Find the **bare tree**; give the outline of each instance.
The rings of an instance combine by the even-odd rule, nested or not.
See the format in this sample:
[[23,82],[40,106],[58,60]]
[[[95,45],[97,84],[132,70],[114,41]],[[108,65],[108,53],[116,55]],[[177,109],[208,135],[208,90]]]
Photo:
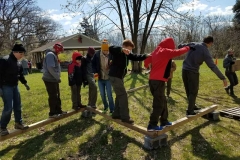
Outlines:
[[33,49],[31,48],[37,45],[31,45],[35,43],[40,44],[44,44],[57,37],[52,35],[58,30],[58,24],[44,16],[42,10],[38,7],[36,5],[34,0],[1,0],[0,19],[0,35],[1,37],[0,42],[0,46],[1,54],[7,54],[12,46],[16,40],[21,40],[25,45],[29,49]]
[[[140,54],[144,53],[150,34],[159,16],[160,17],[177,16],[176,8],[175,10],[174,5],[181,1],[180,0],[176,1],[168,0],[97,0],[95,4],[90,1],[91,5],[88,4],[89,0],[77,0],[73,1],[68,0],[65,6],[68,11],[73,12],[80,11],[84,12],[85,8],[89,8],[87,5],[92,7],[88,13],[88,15],[95,15],[92,13],[96,13],[96,10],[102,16],[102,20],[105,22],[105,26],[109,26],[109,28],[114,28],[112,32],[116,32],[116,29],[121,32],[123,39],[129,38],[132,39],[136,46],[133,52],[138,54],[138,50]],[[132,71],[137,73],[141,72],[142,66],[141,68],[141,63],[136,62],[133,65]],[[109,33],[104,32],[109,35]],[[114,25],[114,27],[111,26]]]

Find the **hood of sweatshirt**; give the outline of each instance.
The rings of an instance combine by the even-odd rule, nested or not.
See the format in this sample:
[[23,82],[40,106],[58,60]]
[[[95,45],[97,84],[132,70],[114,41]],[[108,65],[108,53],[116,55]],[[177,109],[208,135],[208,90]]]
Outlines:
[[171,49],[175,49],[175,44],[173,38],[169,37],[170,38],[166,38],[160,42],[159,47],[164,48]]

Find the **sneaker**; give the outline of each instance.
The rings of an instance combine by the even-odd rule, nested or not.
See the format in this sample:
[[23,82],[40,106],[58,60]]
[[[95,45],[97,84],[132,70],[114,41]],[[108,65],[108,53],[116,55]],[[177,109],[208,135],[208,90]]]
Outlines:
[[201,112],[199,111],[203,108],[197,107],[195,105],[194,112],[196,113]]
[[61,114],[52,114],[54,115],[49,115],[49,118],[57,118],[61,117]]
[[63,115],[67,114],[67,111],[62,111],[57,114]]
[[196,115],[198,113],[194,112],[191,112],[191,113],[187,111],[186,116],[187,117],[192,117]]
[[0,131],[0,135],[3,136],[10,134],[9,133],[7,129],[6,128],[4,129],[1,128]]
[[147,131],[158,131],[163,129],[163,127],[161,125],[160,127],[156,125],[157,126],[149,124],[147,128]]
[[172,126],[172,122],[168,122],[164,124],[159,125],[161,126],[160,127],[164,128],[168,126]]
[[125,123],[132,124],[134,123],[134,120],[130,119],[122,119],[121,121]]
[[16,121],[15,125],[15,129],[19,129],[23,130],[28,128],[30,127],[21,123],[17,123]]

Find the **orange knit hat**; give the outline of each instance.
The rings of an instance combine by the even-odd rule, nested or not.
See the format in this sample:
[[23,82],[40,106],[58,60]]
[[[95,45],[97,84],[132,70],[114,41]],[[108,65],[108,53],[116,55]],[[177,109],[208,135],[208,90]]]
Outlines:
[[104,51],[108,51],[109,49],[109,44],[107,39],[103,39],[101,46],[101,50]]

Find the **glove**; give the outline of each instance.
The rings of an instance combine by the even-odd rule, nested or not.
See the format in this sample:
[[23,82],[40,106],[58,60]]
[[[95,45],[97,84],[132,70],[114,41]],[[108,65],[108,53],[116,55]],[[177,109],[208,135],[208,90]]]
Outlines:
[[229,63],[232,65],[236,63],[233,61]]
[[84,81],[83,84],[84,89],[87,84],[88,86],[88,81]]
[[30,90],[30,87],[26,84],[24,84],[27,90]]
[[1,88],[0,89],[0,97],[3,96],[3,92]]

